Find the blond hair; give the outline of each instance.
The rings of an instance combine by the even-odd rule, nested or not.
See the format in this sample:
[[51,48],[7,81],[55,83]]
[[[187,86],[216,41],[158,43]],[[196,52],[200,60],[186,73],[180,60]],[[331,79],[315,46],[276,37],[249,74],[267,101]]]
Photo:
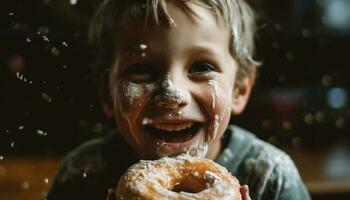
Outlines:
[[[254,44],[255,22],[254,12],[245,0],[104,0],[98,9],[90,25],[89,36],[90,41],[98,48],[99,52],[97,63],[96,72],[98,83],[102,90],[108,87],[103,87],[107,82],[108,66],[111,66],[113,62],[115,49],[115,36],[118,31],[117,29],[122,27],[126,23],[139,23],[143,21],[146,26],[172,26],[173,22],[172,18],[168,13],[168,4],[171,3],[183,11],[190,16],[196,16],[196,14],[191,8],[189,4],[191,3],[208,8],[218,20],[222,20],[230,33],[230,42],[229,46],[231,55],[236,59],[239,65],[236,84],[240,85],[240,81],[242,77],[249,76],[253,77],[260,63],[253,59],[255,49]],[[103,91],[102,98],[106,97]]]

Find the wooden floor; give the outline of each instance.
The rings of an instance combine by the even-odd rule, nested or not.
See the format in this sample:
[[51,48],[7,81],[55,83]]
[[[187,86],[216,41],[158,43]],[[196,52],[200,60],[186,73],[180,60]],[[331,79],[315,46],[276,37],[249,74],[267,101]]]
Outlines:
[[60,158],[42,158],[34,157],[26,158],[12,157],[8,158],[4,157],[0,157],[0,200],[37,200],[44,199],[46,193],[50,186],[52,179],[60,161]]

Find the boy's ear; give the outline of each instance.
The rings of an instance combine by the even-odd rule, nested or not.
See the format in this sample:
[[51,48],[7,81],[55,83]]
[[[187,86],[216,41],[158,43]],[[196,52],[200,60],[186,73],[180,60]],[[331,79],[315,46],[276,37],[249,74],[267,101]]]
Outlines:
[[249,76],[245,76],[240,80],[236,80],[240,82],[239,83],[235,83],[235,85],[233,93],[233,98],[231,111],[232,115],[238,115],[243,112],[243,111],[245,107],[248,102],[251,91],[255,81],[255,76],[251,76],[247,75]]
[[[97,89],[98,89],[98,93],[100,97],[100,103],[101,101],[103,111],[105,115],[108,119],[113,119],[114,117],[114,110],[113,103],[111,97],[110,91],[109,82],[102,82]],[[108,79],[109,81],[109,76]]]
[[105,114],[105,116],[109,119],[113,119],[114,117],[114,112],[113,108],[112,103],[108,102],[103,102],[102,104],[103,110]]

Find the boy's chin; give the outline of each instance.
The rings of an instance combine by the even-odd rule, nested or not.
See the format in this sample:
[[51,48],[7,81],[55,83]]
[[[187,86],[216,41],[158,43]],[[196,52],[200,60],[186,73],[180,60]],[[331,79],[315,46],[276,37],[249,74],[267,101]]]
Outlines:
[[199,130],[192,138],[183,142],[173,142],[161,141],[153,138],[153,144],[151,148],[153,149],[152,156],[151,154],[152,159],[158,159],[164,157],[172,157],[177,156],[182,154],[186,154],[195,157],[203,157],[207,154],[208,146],[205,142],[205,131],[203,130],[204,131]]

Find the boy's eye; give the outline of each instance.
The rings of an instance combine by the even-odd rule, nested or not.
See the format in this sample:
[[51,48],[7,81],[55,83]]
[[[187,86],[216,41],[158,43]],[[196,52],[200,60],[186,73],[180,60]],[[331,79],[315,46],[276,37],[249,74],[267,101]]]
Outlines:
[[192,64],[190,68],[189,73],[196,74],[204,74],[212,72],[210,71],[215,71],[215,67],[212,65],[206,62],[197,62],[193,64]]
[[146,64],[134,64],[132,65],[127,67],[127,69],[123,72],[123,76],[125,77],[132,82],[137,83],[148,82],[153,81],[153,79],[157,76],[155,76],[156,74],[155,69],[150,66]]

